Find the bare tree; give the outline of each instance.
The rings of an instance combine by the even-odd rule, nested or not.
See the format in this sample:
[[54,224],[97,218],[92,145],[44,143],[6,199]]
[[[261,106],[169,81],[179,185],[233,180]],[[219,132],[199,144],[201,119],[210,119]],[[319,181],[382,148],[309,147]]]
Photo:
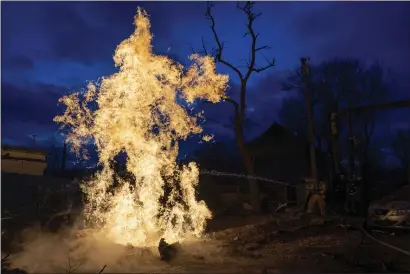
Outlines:
[[[386,76],[385,72],[379,64],[376,63],[366,69],[362,69],[359,76],[356,95],[353,99],[356,105],[370,105],[383,102],[387,99],[389,80]],[[375,128],[375,123],[380,113],[376,112],[364,112],[359,114],[355,117],[356,129],[359,143],[358,146],[358,159],[361,164],[362,173],[366,173],[367,171],[369,159],[369,151]]]
[[[232,104],[234,112],[233,121],[235,135],[237,143],[247,174],[251,177],[255,174],[252,158],[250,153],[245,144],[244,127],[246,119],[246,98],[248,82],[253,73],[259,73],[275,65],[275,61],[267,59],[262,53],[263,50],[271,48],[267,46],[258,46],[257,42],[259,35],[254,29],[254,20],[262,14],[253,12],[255,3],[249,1],[244,4],[237,2],[237,8],[246,15],[247,21],[247,29],[244,36],[251,36],[250,57],[244,66],[235,66],[224,58],[224,45],[217,33],[215,19],[212,14],[213,3],[208,3],[205,16],[211,23],[210,27],[216,44],[215,48],[208,52],[203,41],[203,53],[210,56],[214,57],[215,61],[224,65],[232,70],[236,74],[240,81],[240,90],[239,103],[231,98],[226,98],[226,101]],[[257,181],[249,178],[250,188],[250,201],[254,211],[259,213],[260,209],[259,188]],[[256,61],[258,52],[264,57],[267,63],[265,66],[257,66]]]
[[406,130],[399,130],[396,134],[391,146],[393,153],[394,156],[400,161],[402,168],[406,171],[407,179],[407,180],[410,185],[410,129]]
[[[369,105],[383,101],[388,93],[388,80],[382,68],[377,63],[369,67],[364,67],[357,59],[337,59],[324,62],[311,68],[310,78],[313,93],[311,101],[315,123],[314,129],[316,148],[321,151],[330,153],[330,138],[328,114],[332,111],[336,111],[340,108],[352,107],[364,105]],[[292,97],[285,100],[279,115],[282,121],[286,126],[303,135],[305,131],[306,117],[305,112],[299,110],[305,108],[302,96],[302,77],[299,71],[295,71],[284,81],[283,86],[285,90],[290,90],[298,92]],[[377,113],[373,112],[361,113],[352,117],[354,126],[355,138],[358,152],[357,157],[361,163],[363,168],[368,158],[368,152],[374,130]],[[343,127],[341,127],[342,133],[346,134]]]

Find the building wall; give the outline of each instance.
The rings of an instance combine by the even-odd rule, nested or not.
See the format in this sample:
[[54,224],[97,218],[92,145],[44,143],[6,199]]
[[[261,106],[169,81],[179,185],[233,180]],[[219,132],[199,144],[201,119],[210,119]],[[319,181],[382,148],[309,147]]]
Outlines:
[[300,149],[295,146],[280,147],[269,153],[264,154],[257,157],[255,161],[255,170],[257,175],[284,182],[289,183],[299,183],[301,179],[306,178],[309,174],[309,164],[306,158],[305,151]]
[[3,148],[1,151],[2,158],[1,165],[1,171],[5,173],[27,174],[28,175],[42,176],[47,165],[46,162],[46,155],[44,154],[33,152],[8,149]]
[[26,151],[22,151],[10,149],[6,149],[2,148],[1,153],[2,157],[6,155],[7,154],[9,154],[9,157],[27,159],[31,159],[35,160],[46,161],[46,155],[41,153]]

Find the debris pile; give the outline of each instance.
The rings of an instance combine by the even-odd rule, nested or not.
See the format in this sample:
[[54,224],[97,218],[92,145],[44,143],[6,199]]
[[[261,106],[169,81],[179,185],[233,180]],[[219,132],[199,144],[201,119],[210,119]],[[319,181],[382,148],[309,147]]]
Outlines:
[[10,262],[9,263],[9,258],[10,254],[6,255],[7,256],[2,257],[1,262],[1,273],[12,274],[26,274],[28,273],[23,270],[18,268],[12,268]]
[[245,226],[227,229],[214,233],[213,238],[219,240],[226,242],[232,242],[239,241],[242,243],[261,243],[276,235],[312,226],[321,226],[326,224],[335,223],[336,220],[330,218],[326,219],[311,214],[297,213],[284,213],[282,214],[274,214],[269,221]]
[[[272,215],[271,221],[229,229],[214,233],[213,238],[218,241],[222,242],[230,254],[258,260],[258,264],[265,264],[277,268],[280,264],[280,269],[297,270],[309,269],[322,270],[326,272],[344,271],[351,272],[402,272],[409,269],[410,261],[406,255],[397,252],[387,255],[393,249],[387,249],[364,235],[359,224],[361,219],[355,218],[342,218],[338,216],[330,216],[323,218],[310,214],[301,213],[288,214],[290,212]],[[408,242],[407,238],[403,235],[395,237],[391,234],[377,237],[386,242],[408,249],[402,242]]]
[[[310,234],[312,236],[319,235],[318,230],[325,233],[329,224],[333,224],[336,220],[330,218],[326,220],[323,218],[310,214],[291,212],[272,215],[270,220],[256,224],[248,225],[240,227],[223,230],[213,234],[212,238],[222,243],[222,245],[236,255],[241,255],[253,258],[260,258],[275,251],[275,245],[297,240],[301,241],[305,234]],[[334,225],[332,229],[336,229]]]

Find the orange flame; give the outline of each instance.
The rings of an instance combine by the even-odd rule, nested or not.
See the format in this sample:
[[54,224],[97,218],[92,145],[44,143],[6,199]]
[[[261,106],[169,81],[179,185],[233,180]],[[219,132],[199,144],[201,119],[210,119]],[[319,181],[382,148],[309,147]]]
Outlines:
[[[195,54],[189,57],[193,62],[192,66],[186,70],[180,65],[166,57],[153,54],[151,43],[150,21],[145,11],[139,8],[135,17],[135,31],[130,37],[119,44],[114,56],[115,65],[119,67],[119,72],[103,79],[99,85],[89,84],[83,98],[77,92],[60,99],[67,107],[63,115],[55,117],[53,120],[70,129],[67,139],[78,156],[87,156],[79,151],[83,145],[91,140],[95,142],[102,170],[87,184],[85,191],[88,197],[85,213],[88,220],[109,238],[118,243],[139,246],[157,245],[160,238],[164,238],[169,242],[181,241],[192,235],[199,237],[203,232],[207,219],[211,218],[211,213],[204,202],[196,200],[195,187],[198,183],[198,166],[193,162],[179,170],[176,161],[178,150],[178,140],[185,139],[191,134],[202,133],[202,128],[197,123],[197,116],[190,116],[184,108],[176,102],[179,93],[188,103],[192,103],[197,99],[205,99],[215,104],[224,98],[229,76],[217,74],[214,61],[211,57],[202,57]],[[120,179],[120,187],[113,193],[109,190],[113,183],[114,170],[110,165],[111,160],[122,151],[128,155],[126,169],[135,176],[135,183]],[[160,197],[164,195],[164,188],[167,183],[173,187],[166,206],[160,203]],[[174,176],[175,172],[180,187],[178,191],[173,180],[165,182],[163,178]],[[93,104],[98,107],[92,108]]]

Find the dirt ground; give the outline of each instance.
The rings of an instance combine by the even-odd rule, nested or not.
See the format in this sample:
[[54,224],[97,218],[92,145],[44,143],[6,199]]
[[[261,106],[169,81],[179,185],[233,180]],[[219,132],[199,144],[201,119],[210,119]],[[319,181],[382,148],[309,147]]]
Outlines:
[[[352,227],[361,225],[361,219],[353,218],[343,219],[334,216],[324,219],[306,214],[282,213],[255,224],[218,231],[212,236],[224,243],[233,254],[239,258],[254,258],[253,265],[259,264],[259,269],[269,272],[291,272],[295,271],[312,272],[386,272],[390,273],[395,272],[410,273],[410,257],[386,247],[382,246],[369,238],[363,235],[361,231]],[[410,250],[410,233],[372,231],[371,235],[377,239],[405,250]]]
[[[360,230],[345,225],[360,226],[361,219],[350,218],[343,220],[339,217],[334,216],[324,219],[316,216],[294,212],[289,212],[268,216],[229,216],[221,217],[211,221],[208,226],[208,233],[204,240],[190,244],[181,244],[179,256],[170,262],[159,261],[155,248],[144,255],[140,252],[134,252],[122,260],[138,262],[138,267],[125,269],[115,268],[107,256],[107,267],[103,273],[128,272],[151,273],[156,272],[183,273],[284,273],[297,271],[310,272],[332,272],[365,273],[370,272],[379,273],[383,272],[390,273],[410,273],[410,257],[401,253],[380,245],[362,234]],[[410,233],[384,233],[373,231],[372,235],[378,239],[405,250],[410,250]],[[85,269],[78,268],[75,273],[99,273],[98,269]],[[107,246],[103,247],[107,250],[114,248]]]

